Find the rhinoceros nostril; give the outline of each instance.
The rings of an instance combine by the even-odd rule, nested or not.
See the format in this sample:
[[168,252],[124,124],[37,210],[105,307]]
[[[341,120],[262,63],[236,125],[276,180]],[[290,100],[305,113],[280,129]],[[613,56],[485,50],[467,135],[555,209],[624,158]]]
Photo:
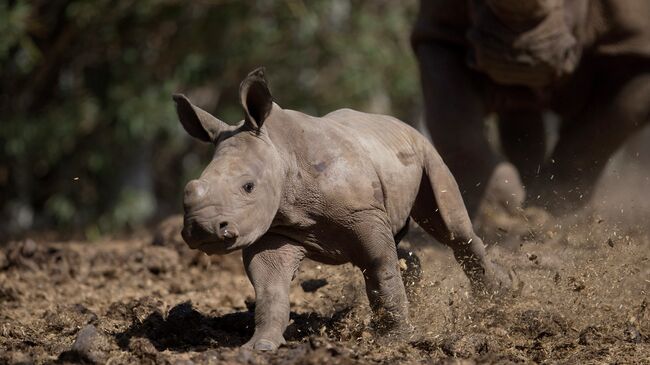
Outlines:
[[226,239],[233,239],[238,237],[239,235],[238,231],[235,226],[231,226],[226,222],[221,222],[219,225],[219,236]]

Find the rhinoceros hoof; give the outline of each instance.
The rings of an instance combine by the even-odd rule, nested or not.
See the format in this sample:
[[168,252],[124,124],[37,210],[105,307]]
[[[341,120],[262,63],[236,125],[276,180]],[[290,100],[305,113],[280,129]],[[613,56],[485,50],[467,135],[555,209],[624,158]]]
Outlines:
[[261,351],[276,351],[280,345],[285,343],[284,339],[279,340],[275,341],[264,338],[253,338],[241,347]]
[[518,279],[518,276],[513,269],[507,269],[496,263],[491,262],[486,268],[483,283],[477,285],[473,288],[475,295],[491,297],[500,296],[507,296],[509,295],[516,296],[520,293],[524,283]]

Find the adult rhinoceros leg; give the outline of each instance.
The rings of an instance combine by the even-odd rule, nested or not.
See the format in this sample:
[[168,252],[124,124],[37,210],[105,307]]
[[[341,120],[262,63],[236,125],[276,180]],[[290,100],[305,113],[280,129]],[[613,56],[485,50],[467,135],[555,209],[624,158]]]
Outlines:
[[632,67],[618,67],[616,63],[611,63],[607,69],[600,73],[599,86],[582,113],[575,120],[565,121],[561,130],[559,139],[550,160],[545,167],[533,186],[533,198],[539,194],[553,214],[561,214],[578,209],[590,200],[596,182],[611,155],[631,136],[650,121],[650,66],[646,64],[641,71]]
[[283,334],[288,324],[290,312],[289,297],[290,283],[301,261],[304,257],[304,249],[289,239],[278,235],[267,234],[257,242],[243,250],[243,259],[247,274],[255,290],[256,297],[255,316],[255,331],[253,337],[243,346],[261,350],[275,350],[285,342]]
[[546,151],[546,134],[543,121],[542,112],[536,110],[516,109],[499,113],[499,131],[501,144],[503,151],[508,159],[514,164],[518,171],[524,185],[528,185],[533,182],[543,165]]
[[419,63],[423,91],[426,108],[425,113],[427,124],[434,144],[456,178],[469,212],[473,216],[476,212],[490,177],[500,160],[490,147],[484,132],[484,118],[486,114],[486,108],[479,92],[480,88],[474,74],[467,68],[463,52],[450,46],[433,42],[418,45],[416,52]]

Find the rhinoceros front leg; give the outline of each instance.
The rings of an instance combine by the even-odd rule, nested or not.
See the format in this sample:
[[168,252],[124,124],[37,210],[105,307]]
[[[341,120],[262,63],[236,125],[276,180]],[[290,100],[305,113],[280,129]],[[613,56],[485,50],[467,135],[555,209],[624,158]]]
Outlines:
[[399,332],[408,328],[408,304],[405,289],[400,273],[398,257],[394,239],[386,218],[380,217],[381,213],[369,212],[358,215],[360,223],[354,229],[356,235],[360,241],[360,251],[356,255],[354,262],[362,271],[365,281],[367,295],[372,309],[375,316],[374,321],[379,332]]
[[524,185],[527,186],[533,182],[537,177],[541,165],[543,165],[546,152],[547,141],[543,117],[541,112],[536,110],[518,109],[504,111],[499,113],[499,133],[501,144],[503,151],[507,157],[517,169]]
[[[571,120],[563,121],[557,144],[550,158],[531,187],[531,198],[542,197],[538,201],[545,202],[546,208],[556,215],[562,215],[581,208],[590,201],[599,177],[607,164],[609,159],[628,138],[650,123],[650,68],[646,65],[635,68],[633,64],[629,65],[619,63],[614,59],[598,73],[598,84],[609,85],[595,91],[589,103],[583,108],[584,112]],[[621,74],[610,70],[627,70]],[[635,74],[633,78],[627,78]]]
[[253,337],[243,346],[259,350],[273,351],[286,342],[283,334],[289,322],[290,309],[289,300],[290,283],[301,261],[304,257],[304,249],[286,237],[268,234],[254,244],[243,250],[243,259],[247,274],[254,288],[256,297],[255,316],[255,331]]
[[465,54],[443,44],[431,42],[419,45],[415,51],[419,62],[423,92],[426,107],[425,114],[428,127],[434,144],[444,158],[457,180],[463,194],[470,216],[475,215],[494,170],[501,161],[498,155],[491,148],[484,132],[484,118],[487,113],[485,102],[480,92],[480,83],[477,76],[465,66]]

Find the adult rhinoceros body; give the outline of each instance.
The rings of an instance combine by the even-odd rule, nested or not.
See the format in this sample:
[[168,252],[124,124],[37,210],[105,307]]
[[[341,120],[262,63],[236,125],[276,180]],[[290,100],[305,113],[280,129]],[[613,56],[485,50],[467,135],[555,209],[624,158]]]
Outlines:
[[347,109],[336,111],[320,118],[281,108],[272,101],[262,70],[257,69],[242,82],[239,95],[247,118],[236,126],[229,126],[192,104],[183,95],[175,95],[180,122],[192,136],[217,145],[214,158],[198,179],[188,183],[184,198],[185,212],[183,236],[188,245],[210,254],[219,254],[242,249],[245,267],[256,293],[256,331],[247,345],[260,349],[274,349],[284,341],[283,334],[289,319],[289,284],[301,260],[306,257],[322,262],[336,264],[351,262],[363,270],[368,294],[373,309],[386,313],[388,322],[392,328],[403,328],[407,321],[407,306],[405,292],[400,276],[395,239],[411,217],[440,241],[450,246],[476,290],[495,289],[508,281],[493,264],[486,260],[483,243],[474,233],[455,181],[431,144],[413,129],[392,117],[362,113]]
[[[550,210],[560,213],[580,207],[589,200],[594,184],[610,156],[627,138],[650,121],[650,0],[422,0],[419,18],[412,36],[413,46],[419,61],[426,106],[426,119],[434,143],[457,180],[470,212],[474,212],[493,174],[499,175],[501,185],[507,179],[512,187],[519,178],[507,172],[510,166],[489,147],[484,131],[484,120],[491,112],[498,115],[501,147],[505,157],[517,167],[532,203],[545,202]],[[543,115],[544,111],[554,111],[560,118],[559,139],[550,156],[546,156],[547,144]],[[520,193],[502,185],[497,191],[505,192],[507,196]]]

